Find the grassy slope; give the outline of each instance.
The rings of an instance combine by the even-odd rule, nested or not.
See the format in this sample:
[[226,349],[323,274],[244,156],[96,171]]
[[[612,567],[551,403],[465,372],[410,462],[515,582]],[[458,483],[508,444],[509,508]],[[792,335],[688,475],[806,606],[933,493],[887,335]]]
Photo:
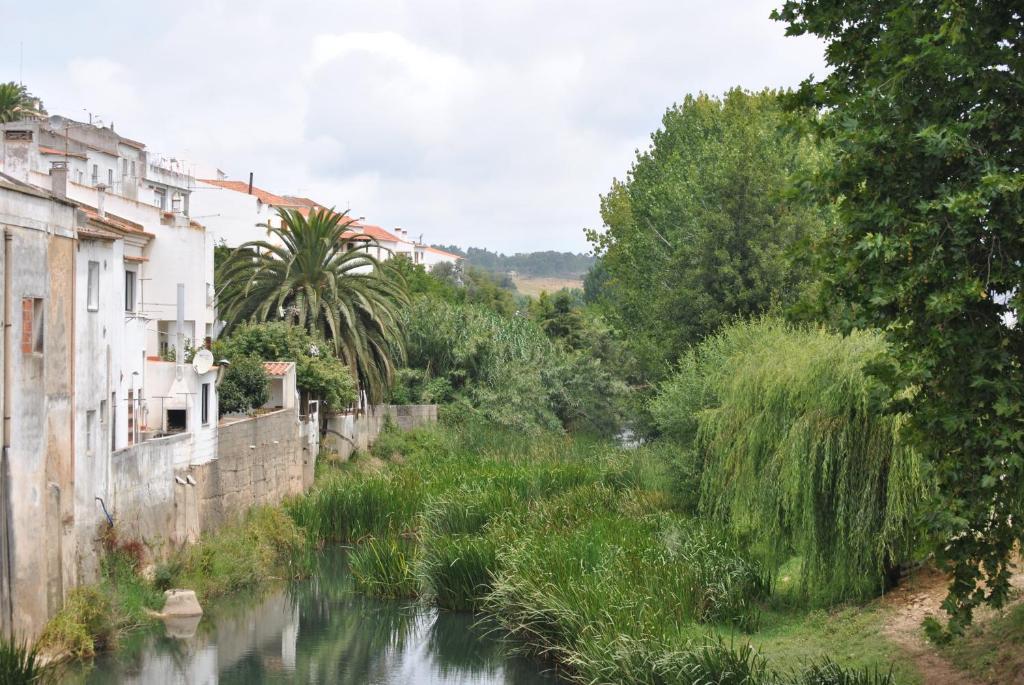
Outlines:
[[971,626],[963,637],[942,648],[941,652],[956,665],[988,683],[1008,683],[1019,682],[1024,672],[1024,603],[1019,603],[989,621]]
[[547,277],[515,276],[513,280],[519,293],[527,296],[536,297],[545,292],[552,294],[564,288],[569,289],[582,289],[583,285],[582,279],[578,278],[559,278]]

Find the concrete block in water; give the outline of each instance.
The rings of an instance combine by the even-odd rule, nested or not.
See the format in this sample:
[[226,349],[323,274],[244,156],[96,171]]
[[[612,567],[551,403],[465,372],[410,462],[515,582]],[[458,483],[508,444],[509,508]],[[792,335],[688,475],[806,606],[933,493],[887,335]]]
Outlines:
[[197,599],[194,591],[185,589],[170,589],[165,592],[165,603],[162,611],[160,615],[164,618],[181,617],[193,617],[202,615],[203,611]]

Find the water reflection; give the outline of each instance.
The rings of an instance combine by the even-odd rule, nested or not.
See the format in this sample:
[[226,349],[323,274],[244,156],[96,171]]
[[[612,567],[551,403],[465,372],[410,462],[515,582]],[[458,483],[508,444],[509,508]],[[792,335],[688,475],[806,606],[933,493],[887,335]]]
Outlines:
[[165,684],[304,683],[528,685],[558,683],[553,676],[541,672],[537,665],[510,655],[507,646],[486,634],[469,615],[439,612],[405,603],[377,600],[354,593],[342,553],[334,553],[321,557],[318,571],[312,580],[277,589],[263,595],[220,604],[200,624],[195,636],[185,639],[170,638],[163,629],[135,635],[116,652],[100,658],[90,670],[71,673],[65,682]]

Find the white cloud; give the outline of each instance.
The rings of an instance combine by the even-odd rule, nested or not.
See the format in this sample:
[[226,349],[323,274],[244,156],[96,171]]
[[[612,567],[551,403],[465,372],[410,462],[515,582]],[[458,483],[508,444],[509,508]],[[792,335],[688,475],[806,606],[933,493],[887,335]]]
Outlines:
[[81,9],[80,4],[57,2],[45,22],[19,16],[0,29],[0,62],[8,61],[13,35],[29,46],[48,46],[31,53],[25,79],[53,111],[78,117],[84,107],[116,122],[120,133],[145,141],[151,149],[211,163],[242,179],[252,170],[259,184],[279,193],[300,192],[387,226],[400,225],[432,242],[485,246],[505,250],[588,249],[580,229],[599,225],[598,195],[628,170],[635,148],[644,146],[667,106],[696,90],[719,93],[732,86],[791,86],[822,67],[822,49],[813,39],[784,39],[782,27],[767,18],[773,4],[762,0],[713,1],[637,0],[633,3],[587,0],[496,0],[491,2],[382,0],[372,3],[255,0],[246,4],[219,0],[160,6],[130,2],[104,12]]

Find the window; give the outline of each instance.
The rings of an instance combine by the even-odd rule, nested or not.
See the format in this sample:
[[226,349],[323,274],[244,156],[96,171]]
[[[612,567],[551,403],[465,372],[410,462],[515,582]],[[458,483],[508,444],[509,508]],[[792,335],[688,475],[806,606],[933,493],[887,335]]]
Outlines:
[[87,456],[92,456],[95,454],[96,432],[96,410],[90,410],[86,412],[86,452]]
[[91,177],[93,187],[98,184],[98,164],[93,164],[92,168],[92,172]]
[[32,141],[33,137],[31,130],[7,130],[5,133],[5,140],[10,141],[19,141],[28,142]]
[[136,175],[136,163],[134,160],[130,162],[130,176],[134,179]]
[[201,413],[202,425],[209,425],[210,393],[210,383],[203,383],[201,387]]
[[125,272],[125,312],[135,312],[135,292],[136,272],[127,270]]
[[22,298],[22,354],[42,353],[44,349],[44,315],[42,298]]
[[166,210],[166,194],[164,190],[158,190],[160,189],[154,191],[154,204],[162,210]]
[[108,184],[106,184],[110,187],[113,187],[114,183],[114,170],[112,169],[108,169]]
[[84,172],[81,170],[76,170],[76,182],[79,184],[83,184],[84,176]]
[[123,158],[122,159],[122,176],[127,176],[128,174],[128,160]]
[[88,311],[98,311],[99,307],[99,262],[93,261],[89,261],[88,266],[87,303],[87,307]]

